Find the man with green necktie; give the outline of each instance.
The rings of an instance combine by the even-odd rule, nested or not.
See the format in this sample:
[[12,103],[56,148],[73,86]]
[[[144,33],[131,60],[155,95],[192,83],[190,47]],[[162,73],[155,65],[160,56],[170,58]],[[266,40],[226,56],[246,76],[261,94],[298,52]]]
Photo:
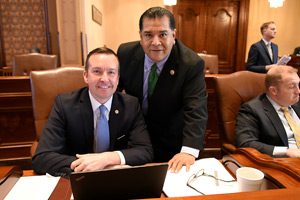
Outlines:
[[204,140],[207,118],[207,98],[204,69],[204,61],[194,52],[183,45],[180,41],[175,38],[176,34],[175,23],[174,17],[170,11],[160,7],[154,7],[145,11],[140,18],[139,28],[140,41],[126,43],[121,45],[118,50],[118,55],[120,62],[120,76],[119,89],[131,95],[138,97],[146,122],[151,139],[155,155],[155,162],[169,162],[169,169],[177,174],[184,165],[188,171],[191,164],[193,164],[204,146]]

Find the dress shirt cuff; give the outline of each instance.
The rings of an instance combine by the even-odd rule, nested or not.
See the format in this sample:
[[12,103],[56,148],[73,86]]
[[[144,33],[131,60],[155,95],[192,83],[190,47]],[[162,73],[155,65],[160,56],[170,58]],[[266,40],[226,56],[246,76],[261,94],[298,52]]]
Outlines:
[[185,146],[182,146],[181,151],[181,153],[186,153],[191,155],[195,157],[196,159],[199,155],[200,150]]
[[273,152],[273,156],[276,157],[286,157],[287,155],[286,156],[287,147],[285,147],[275,146]]
[[119,156],[121,161],[120,165],[125,165],[126,163],[125,158],[122,152],[120,151],[116,151],[114,152],[118,153]]

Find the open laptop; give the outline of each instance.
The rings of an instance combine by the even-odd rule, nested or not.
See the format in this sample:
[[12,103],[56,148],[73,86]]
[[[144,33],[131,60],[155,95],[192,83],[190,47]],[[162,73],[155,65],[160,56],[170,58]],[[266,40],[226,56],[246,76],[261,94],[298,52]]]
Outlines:
[[74,172],[70,174],[70,179],[73,195],[75,200],[88,199],[131,199],[152,198],[156,198],[161,196],[162,190],[168,167],[168,164],[156,164],[154,165],[148,165],[136,166],[127,168],[113,169],[85,172]]

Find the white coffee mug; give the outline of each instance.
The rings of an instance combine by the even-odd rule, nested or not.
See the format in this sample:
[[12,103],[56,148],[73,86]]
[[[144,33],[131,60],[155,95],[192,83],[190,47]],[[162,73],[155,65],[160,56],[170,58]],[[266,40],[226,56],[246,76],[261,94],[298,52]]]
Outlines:
[[260,190],[260,188],[264,178],[264,173],[257,169],[249,167],[242,167],[237,169],[236,174],[238,185],[238,191],[240,192],[251,191],[255,191]]

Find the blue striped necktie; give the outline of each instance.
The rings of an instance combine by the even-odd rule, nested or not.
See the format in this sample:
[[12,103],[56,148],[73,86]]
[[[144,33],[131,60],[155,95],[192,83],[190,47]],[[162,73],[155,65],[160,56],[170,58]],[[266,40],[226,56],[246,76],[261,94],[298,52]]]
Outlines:
[[100,118],[98,119],[97,126],[97,135],[96,148],[96,152],[99,153],[104,152],[108,150],[110,146],[110,142],[109,129],[108,122],[106,117],[105,114],[107,110],[107,108],[103,105],[102,105],[98,108],[100,108]]

